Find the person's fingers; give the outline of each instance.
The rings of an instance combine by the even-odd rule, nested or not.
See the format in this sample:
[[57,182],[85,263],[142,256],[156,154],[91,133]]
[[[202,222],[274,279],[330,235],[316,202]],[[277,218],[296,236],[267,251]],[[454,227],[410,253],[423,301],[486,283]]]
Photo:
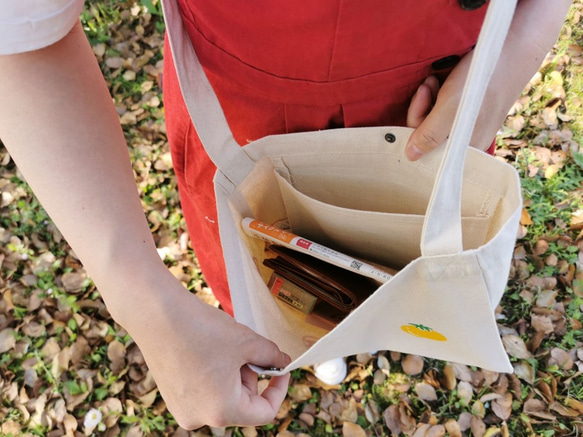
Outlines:
[[412,99],[408,109],[406,123],[408,128],[417,128],[422,123],[431,107],[431,90],[426,84],[420,85]]
[[267,399],[268,401],[274,399],[278,401],[280,396],[283,394],[283,398],[287,392],[287,386],[290,377],[289,373],[284,375],[271,377],[269,384],[261,393],[259,393],[257,383],[258,379],[258,375],[246,365],[241,368],[241,380],[244,392],[250,395],[258,395]]
[[439,82],[435,76],[429,76],[419,87],[417,91],[413,97],[408,109],[407,118],[407,126],[413,128],[417,128],[423,121],[431,110],[436,101],[439,90]]
[[279,407],[285,397],[286,396],[290,378],[290,374],[288,373],[284,375],[271,377],[269,384],[265,390],[260,395],[267,400],[271,405]]
[[245,348],[242,352],[242,356],[246,361],[246,363],[253,364],[265,368],[269,368],[273,367],[278,368],[284,368],[291,362],[291,358],[286,353],[282,352],[276,344],[256,334],[255,338],[251,341],[247,343]]
[[272,377],[268,385],[263,392],[258,393],[258,381],[257,374],[246,366],[241,367],[241,381],[243,388],[239,405],[240,415],[235,419],[235,423],[241,426],[264,424],[270,422],[276,415],[287,393],[287,389],[290,377],[289,374],[277,377]]
[[438,79],[434,76],[429,76],[425,79],[424,84],[428,87],[429,87],[431,94],[431,98],[432,106],[436,101],[440,86]]
[[246,365],[241,368],[241,382],[243,390],[243,394],[249,395],[250,396],[258,394],[258,385],[257,387],[258,379],[258,374],[252,370]]
[[405,151],[407,158],[411,161],[416,161],[439,146],[448,136],[452,125],[455,113],[444,108],[440,108],[438,103],[435,107],[411,135],[408,141]]
[[259,395],[271,406],[273,413],[273,417],[277,413],[286,396],[290,378],[290,373],[284,375],[271,377],[269,384],[265,390]]

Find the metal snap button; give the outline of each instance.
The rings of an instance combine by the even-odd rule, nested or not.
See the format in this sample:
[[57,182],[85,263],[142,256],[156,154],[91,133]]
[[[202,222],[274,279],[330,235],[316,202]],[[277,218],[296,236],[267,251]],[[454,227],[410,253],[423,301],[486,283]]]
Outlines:
[[396,137],[395,135],[391,133],[387,133],[384,138],[385,138],[386,141],[390,143],[394,143],[396,141]]

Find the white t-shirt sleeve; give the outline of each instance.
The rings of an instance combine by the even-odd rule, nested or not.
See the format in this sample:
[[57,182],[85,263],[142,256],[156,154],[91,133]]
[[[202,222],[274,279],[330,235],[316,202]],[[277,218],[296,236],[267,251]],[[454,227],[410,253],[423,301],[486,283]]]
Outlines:
[[62,39],[72,28],[78,20],[83,7],[83,0],[0,0],[0,55],[27,52],[48,46]]

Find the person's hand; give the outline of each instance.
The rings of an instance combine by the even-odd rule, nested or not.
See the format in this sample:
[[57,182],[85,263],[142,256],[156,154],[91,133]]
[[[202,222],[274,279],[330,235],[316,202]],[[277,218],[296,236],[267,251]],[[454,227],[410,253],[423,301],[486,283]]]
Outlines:
[[195,429],[205,425],[220,427],[231,425],[251,426],[266,424],[274,418],[287,393],[289,375],[272,378],[268,386],[262,393],[258,393],[258,376],[247,367],[248,362],[265,368],[274,367],[284,368],[291,360],[275,344],[258,335],[248,328],[238,323],[227,314],[202,302],[184,289],[172,278],[167,278],[168,283],[159,299],[144,301],[145,309],[138,306],[139,315],[135,313],[129,321],[127,316],[120,317],[124,326],[139,346],[168,408],[180,426],[186,429]]
[[412,98],[407,115],[407,127],[413,128],[417,129],[423,122],[432,109],[436,101],[439,90],[439,82],[435,76],[429,76],[419,87]]
[[[437,79],[432,75],[422,83],[413,97],[407,113],[407,126],[415,129],[410,138],[406,147],[406,157],[413,162],[436,148],[445,141],[450,133],[463,90],[471,56],[467,55],[460,62],[448,77],[440,89]],[[508,109],[507,98],[502,98],[500,93],[491,93],[485,98],[470,145],[485,151],[490,145],[503,121]]]
[[[545,0],[523,0],[518,3],[506,41],[485,95],[471,140],[469,145],[485,151],[490,145],[510,109],[529,80],[533,76],[552,47],[560,30],[572,0],[559,0],[552,2]],[[453,122],[461,97],[472,56],[472,51],[458,63],[436,94],[435,80],[431,78],[423,83],[412,100],[408,112],[408,126],[416,129],[412,134],[406,147],[406,154],[409,159],[414,161],[433,150],[445,141],[451,130]]]

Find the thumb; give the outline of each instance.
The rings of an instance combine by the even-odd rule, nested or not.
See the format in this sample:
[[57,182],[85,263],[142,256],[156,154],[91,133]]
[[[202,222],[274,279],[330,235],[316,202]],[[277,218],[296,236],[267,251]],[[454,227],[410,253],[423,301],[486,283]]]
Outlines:
[[243,358],[248,363],[268,369],[274,367],[279,369],[287,366],[292,361],[288,354],[281,351],[275,343],[267,339],[256,334],[255,339],[249,343],[243,352]]
[[258,391],[258,377],[253,371],[246,366],[241,368],[241,381],[243,388],[238,403],[239,416],[235,422],[239,425],[244,426],[265,424],[273,420],[286,396],[290,375],[288,374],[281,376],[271,378],[266,388],[261,392]]
[[410,161],[416,161],[439,146],[447,137],[451,128],[452,120],[444,119],[444,113],[439,111],[439,107],[437,105],[419,126],[411,135],[406,146],[405,153],[407,157]]

